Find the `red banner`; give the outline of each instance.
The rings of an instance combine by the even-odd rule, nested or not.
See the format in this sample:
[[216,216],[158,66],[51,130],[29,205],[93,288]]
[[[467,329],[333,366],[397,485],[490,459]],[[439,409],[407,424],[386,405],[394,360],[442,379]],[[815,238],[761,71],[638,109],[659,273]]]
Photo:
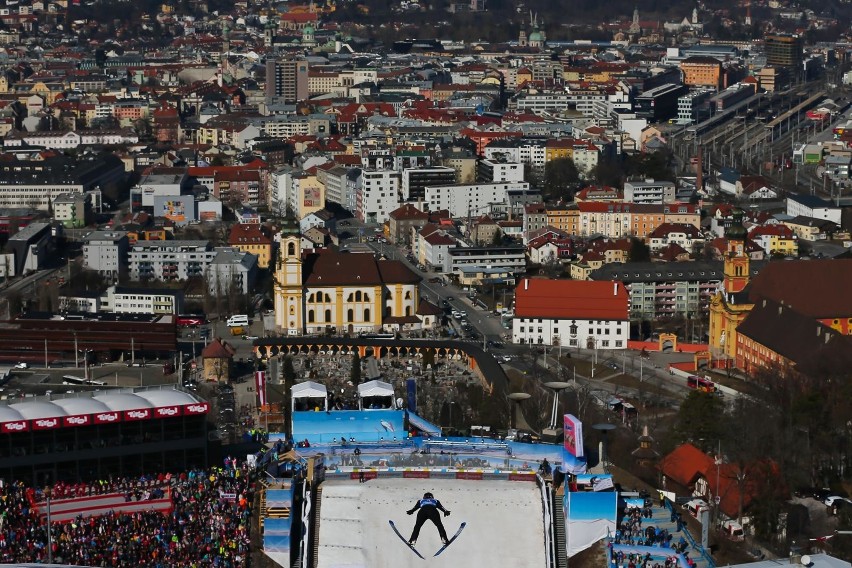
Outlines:
[[59,417],[54,417],[52,418],[45,418],[35,419],[31,421],[31,423],[33,430],[45,430],[57,428],[61,426],[61,421]]
[[536,477],[535,474],[529,473],[510,473],[508,477],[509,481],[535,481]]
[[22,421],[7,422],[2,424],[2,433],[11,433],[27,431],[30,429],[26,420],[20,420]]
[[184,413],[192,415],[195,414],[206,414],[209,410],[209,406],[207,402],[201,402],[197,403],[191,404],[183,406]]
[[145,420],[151,418],[151,409],[138,409],[134,410],[124,411],[124,420],[128,421]]
[[267,403],[266,382],[265,371],[256,371],[255,376],[256,388],[259,406],[265,406]]
[[430,471],[403,471],[403,478],[430,478]]
[[350,478],[354,480],[359,480],[363,477],[364,480],[376,479],[378,475],[376,471],[363,471],[359,472],[350,472]]
[[63,425],[66,427],[81,426],[85,426],[89,425],[93,422],[92,415],[79,415],[75,416],[69,416],[63,417]]
[[456,472],[456,479],[471,480],[482,480],[483,476],[483,472]]
[[111,412],[107,412],[99,413],[94,415],[94,424],[101,424],[116,423],[120,421],[120,414],[116,411]]
[[172,406],[168,407],[161,407],[155,409],[155,416],[159,418],[163,418],[176,417],[181,414],[181,408],[178,406]]

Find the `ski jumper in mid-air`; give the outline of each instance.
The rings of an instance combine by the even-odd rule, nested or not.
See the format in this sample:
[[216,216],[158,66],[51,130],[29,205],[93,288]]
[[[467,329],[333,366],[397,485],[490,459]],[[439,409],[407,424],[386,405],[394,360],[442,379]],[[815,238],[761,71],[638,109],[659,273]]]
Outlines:
[[414,507],[406,512],[410,515],[417,511],[417,516],[415,525],[410,538],[408,542],[411,546],[415,544],[419,535],[422,525],[428,520],[432,521],[436,526],[443,544],[448,544],[448,538],[440,516],[439,511],[443,512],[445,516],[449,516],[451,511],[444,508],[439,500],[435,499],[432,493],[426,492],[422,499],[418,500]]

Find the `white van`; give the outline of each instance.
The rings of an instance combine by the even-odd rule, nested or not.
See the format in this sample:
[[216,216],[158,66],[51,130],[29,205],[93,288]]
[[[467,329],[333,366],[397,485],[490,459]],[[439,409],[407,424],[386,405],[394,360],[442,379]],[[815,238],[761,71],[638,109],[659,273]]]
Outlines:
[[704,510],[709,510],[709,505],[704,501],[700,499],[694,499],[687,502],[684,506],[687,510],[693,517],[698,518]]
[[248,326],[249,324],[249,320],[247,315],[233,315],[227,319],[227,327]]

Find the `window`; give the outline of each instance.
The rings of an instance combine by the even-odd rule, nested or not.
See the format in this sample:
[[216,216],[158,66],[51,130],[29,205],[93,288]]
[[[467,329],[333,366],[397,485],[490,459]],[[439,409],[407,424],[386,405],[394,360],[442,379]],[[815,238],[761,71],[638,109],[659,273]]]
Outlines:
[[308,311],[308,323],[314,323],[315,319],[315,313],[313,309],[312,309]]
[[296,254],[295,251],[295,243],[291,242],[289,243],[288,244],[288,256],[293,256]]
[[331,317],[331,311],[330,309],[326,309],[325,312],[325,320],[326,322],[330,322],[332,318]]
[[365,321],[369,321],[371,319],[370,316],[370,311],[369,309],[365,309],[363,313],[363,318]]
[[347,312],[347,322],[353,322],[354,320],[354,310],[352,309],[348,309]]
[[355,301],[358,302],[362,301],[362,292],[360,291],[356,291],[355,296]]

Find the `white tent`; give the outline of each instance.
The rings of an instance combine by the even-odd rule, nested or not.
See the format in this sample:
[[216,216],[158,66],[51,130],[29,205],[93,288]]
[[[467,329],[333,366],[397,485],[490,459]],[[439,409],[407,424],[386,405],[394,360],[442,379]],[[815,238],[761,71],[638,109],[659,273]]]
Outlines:
[[378,380],[372,380],[359,385],[358,388],[358,394],[360,398],[379,396],[387,396],[394,397],[394,391],[391,384]]
[[[310,410],[318,407],[322,410],[327,410],[327,390],[324,385],[311,381],[307,381],[293,386],[291,389],[291,394],[292,398],[291,402],[293,410]],[[312,402],[312,400],[316,401],[318,399],[322,399],[322,403]]]
[[292,397],[293,399],[302,398],[323,398],[327,397],[327,390],[325,385],[311,381],[308,381],[294,385],[291,389]]

